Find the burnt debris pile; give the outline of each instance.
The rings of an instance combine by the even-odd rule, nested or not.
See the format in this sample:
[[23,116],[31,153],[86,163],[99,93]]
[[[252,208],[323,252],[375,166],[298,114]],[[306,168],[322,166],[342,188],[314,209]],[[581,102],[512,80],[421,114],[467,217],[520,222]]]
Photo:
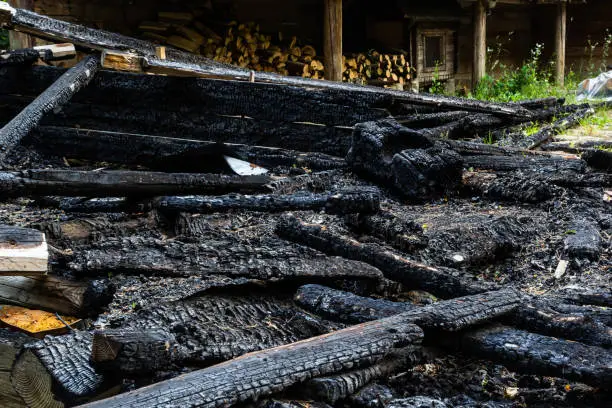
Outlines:
[[[80,318],[80,324],[39,338],[0,327],[0,405],[10,407],[51,407],[85,405],[93,407],[224,406],[281,407],[478,407],[606,405],[612,383],[612,295],[610,291],[611,177],[609,151],[598,146],[558,146],[553,150],[554,136],[592,112],[591,105],[568,105],[556,98],[501,104],[249,72],[169,49],[160,58],[153,44],[50,19],[0,3],[2,24],[55,41],[70,42],[91,54],[69,70],[32,62],[54,59],[53,49],[8,51],[0,56],[0,151],[1,223],[25,228],[5,227],[2,234],[0,302]],[[4,249],[8,244],[32,252],[27,261]],[[538,133],[524,136],[526,126],[548,122]]]

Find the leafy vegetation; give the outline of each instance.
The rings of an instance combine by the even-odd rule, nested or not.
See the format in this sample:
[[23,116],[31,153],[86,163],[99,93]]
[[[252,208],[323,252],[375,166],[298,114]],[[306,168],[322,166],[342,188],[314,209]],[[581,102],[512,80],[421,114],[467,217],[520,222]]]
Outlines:
[[[3,29],[0,29],[0,49],[4,50],[9,48],[9,42],[8,31]],[[0,1],[5,2],[5,0],[0,0]]]

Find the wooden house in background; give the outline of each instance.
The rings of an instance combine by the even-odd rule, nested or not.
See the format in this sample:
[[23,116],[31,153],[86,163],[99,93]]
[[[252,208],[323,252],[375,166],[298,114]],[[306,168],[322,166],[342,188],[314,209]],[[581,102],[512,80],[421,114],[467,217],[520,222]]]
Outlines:
[[[327,78],[339,81],[342,77],[342,53],[364,52],[370,49],[405,51],[413,70],[412,88],[425,89],[435,77],[444,82],[451,91],[457,87],[469,88],[485,74],[488,48],[502,64],[519,66],[537,42],[544,44],[543,60],[555,62],[557,80],[562,82],[564,73],[571,69],[578,71],[584,70],[589,62],[589,53],[596,57],[590,62],[598,64],[606,28],[612,32],[612,0],[381,0],[374,2],[363,0],[137,0],[9,0],[11,6],[33,10],[39,13],[99,28],[136,36],[139,22],[154,19],[158,11],[185,10],[195,6],[221,7],[232,12],[227,18],[242,21],[255,21],[270,32],[282,31],[307,41],[323,52]],[[29,46],[33,41],[27,34],[10,34],[13,47]],[[587,39],[598,45],[587,51]]]

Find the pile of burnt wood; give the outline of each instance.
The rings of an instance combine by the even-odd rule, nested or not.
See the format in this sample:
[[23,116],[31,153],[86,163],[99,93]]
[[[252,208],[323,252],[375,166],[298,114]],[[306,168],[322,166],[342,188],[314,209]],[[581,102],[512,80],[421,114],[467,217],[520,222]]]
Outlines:
[[[510,236],[484,229],[464,230],[463,254],[449,247],[453,236],[429,242],[426,226],[411,219],[406,209],[440,200],[494,200],[527,212],[539,211],[538,204],[563,202],[574,190],[587,191],[580,199],[602,222],[584,221],[564,240],[566,254],[596,262],[607,248],[600,230],[610,226],[606,188],[612,186],[609,150],[586,146],[580,155],[558,154],[536,149],[592,111],[591,105],[568,106],[556,98],[512,104],[498,104],[248,72],[133,39],[57,21],[0,3],[0,20],[7,26],[53,40],[73,43],[93,53],[70,70],[31,64],[43,56],[40,50],[9,51],[0,56],[1,128],[3,219],[43,231],[49,244],[50,271],[45,275],[0,277],[0,301],[90,319],[84,327],[38,340],[3,329],[0,333],[0,374],[2,407],[87,405],[105,407],[199,406],[218,407],[244,403],[291,407],[300,399],[320,404],[417,407],[450,405],[426,395],[384,402],[361,389],[426,361],[432,349],[469,354],[522,371],[586,384],[604,395],[612,384],[611,287],[532,294],[479,277],[474,267],[496,261],[496,254],[515,245]],[[169,75],[147,75],[99,69],[110,60],[128,62],[131,70]],[[529,138],[521,132],[528,124],[553,120]],[[13,237],[33,234],[13,231]]]

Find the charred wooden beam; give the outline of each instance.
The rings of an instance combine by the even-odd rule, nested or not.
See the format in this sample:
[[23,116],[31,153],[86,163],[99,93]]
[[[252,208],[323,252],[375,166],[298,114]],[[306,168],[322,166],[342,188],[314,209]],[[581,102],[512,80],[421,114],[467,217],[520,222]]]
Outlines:
[[423,234],[422,227],[414,222],[397,217],[389,212],[381,212],[374,215],[362,214],[350,214],[345,217],[345,223],[350,227],[359,232],[364,232],[382,239],[395,248],[407,252],[412,252],[417,249],[427,246],[428,239]]
[[324,210],[329,213],[334,214],[361,213],[374,213],[379,210],[380,198],[378,190],[369,188],[341,190],[335,193],[315,194],[306,192],[289,195],[257,195],[253,196],[229,195],[216,197],[198,196],[170,196],[157,198],[154,207],[162,211],[203,213],[220,212],[235,210],[242,210],[272,212],[278,212],[294,210]]
[[604,150],[605,146],[603,148],[591,149],[584,151],[581,155],[581,157],[589,166],[599,170],[610,172],[612,171],[612,151]]
[[465,111],[451,111],[449,112],[442,112],[422,114],[416,113],[416,114],[396,116],[393,118],[401,125],[411,129],[432,128],[448,124],[448,123],[455,122],[471,114]]
[[[559,299],[551,298],[534,298],[530,299],[526,298],[523,304],[509,313],[506,320],[521,328],[543,334],[575,341],[580,341],[586,344],[609,348],[612,344],[612,331],[596,317],[585,315],[582,311],[567,313],[558,312],[554,308]],[[336,321],[350,323],[358,323],[386,317],[407,311],[417,311],[423,309],[410,303],[394,302],[383,299],[374,299],[355,295],[351,293],[318,285],[304,285],[298,289],[294,299],[300,306],[314,313]]]
[[502,362],[512,368],[519,369],[542,375],[558,376],[606,388],[612,384],[612,374],[610,370],[612,363],[610,351],[597,347],[588,346],[578,343],[526,332],[507,327],[500,326],[471,331],[462,338],[461,349],[479,356]]
[[[329,375],[375,363],[393,349],[419,343],[422,336],[422,330],[409,322],[419,320],[419,316],[408,312],[399,315],[354,326],[321,336],[243,356],[236,359],[152,385],[146,388],[127,393],[108,399],[91,403],[88,407],[146,406],[164,403],[179,405],[189,404],[204,407],[217,407],[257,398],[281,391],[293,385],[304,382],[318,376]],[[488,301],[500,307],[500,312],[506,312],[518,304],[517,298],[509,299],[506,294],[493,292],[441,303],[429,309],[428,316],[444,317],[434,326],[439,327],[450,321],[473,324],[480,321],[481,310]],[[469,313],[472,317],[460,318]],[[206,392],[214,389],[214,393]]]
[[362,123],[355,126],[352,146],[347,156],[347,162],[356,173],[377,182],[393,188],[398,193],[407,198],[414,199],[420,199],[444,193],[445,190],[456,189],[460,184],[463,163],[461,158],[457,153],[442,146],[436,145],[427,137],[403,127],[393,121],[385,120],[383,121]]
[[31,229],[4,225],[0,225],[0,276],[9,275],[31,275],[38,276],[46,274],[48,267],[48,251],[46,239],[44,234],[38,231]]
[[564,239],[564,249],[568,256],[578,258],[586,258],[594,260],[598,260],[601,250],[602,240],[598,226],[593,222],[586,219],[577,219],[572,221],[572,229],[570,229],[571,233]]
[[91,333],[75,331],[69,334],[61,336],[47,336],[42,340],[27,344],[24,350],[17,359],[12,369],[12,383],[16,391],[28,406],[61,406],[65,404],[73,405],[96,394],[103,386],[103,376],[95,372],[89,361],[92,337]]
[[534,149],[549,140],[549,139],[565,130],[575,126],[584,118],[593,114],[594,110],[588,106],[587,108],[579,110],[563,118],[556,121],[550,125],[546,126],[536,133],[523,139],[524,140],[520,144],[528,149]]
[[89,56],[74,67],[69,70],[39,96],[34,101],[12,120],[0,130],[0,158],[5,157],[9,151],[17,145],[31,130],[37,126],[42,119],[44,115],[65,104],[70,100],[75,93],[88,84],[98,70],[100,62],[99,58],[94,56]]
[[[193,296],[189,299],[160,303],[155,301],[144,305],[138,314],[126,319],[121,319],[121,330],[134,333],[132,340],[138,339],[136,332],[142,332],[142,338],[146,337],[145,333],[151,330],[164,332],[169,336],[173,336],[176,342],[170,341],[171,355],[163,358],[179,365],[192,364],[208,365],[231,359],[247,353],[287,344],[325,333],[338,328],[337,324],[330,323],[305,313],[286,300],[261,293],[251,291],[251,295],[238,297],[232,296],[205,295]],[[122,369],[143,371],[154,364],[145,353],[132,353],[128,365],[127,356],[119,355],[119,359],[114,363],[110,361],[108,368],[118,370]],[[126,344],[126,354],[140,346]],[[124,342],[129,343],[127,336]],[[118,336],[120,342],[124,341]]]
[[292,194],[304,190],[319,193],[333,189],[334,181],[342,177],[342,171],[338,170],[331,170],[304,174],[291,177],[282,178],[269,183],[270,187],[278,194]]
[[311,399],[328,403],[333,404],[350,396],[366,385],[375,380],[380,378],[384,378],[404,368],[411,367],[420,361],[422,352],[417,348],[409,346],[393,352],[383,360],[369,367],[338,374],[334,376],[315,378],[300,386],[296,393]]
[[551,172],[551,173],[568,171],[574,173],[580,173],[584,172],[586,166],[584,161],[575,159],[568,159],[557,156],[544,157],[536,156],[516,157],[518,156],[500,156],[476,155],[474,156],[463,156],[463,159],[465,167],[472,167],[475,169],[501,171],[529,170],[541,172]]
[[168,370],[172,364],[182,358],[178,345],[174,336],[166,331],[158,329],[146,330],[139,330],[108,329],[94,331],[91,355],[91,360],[96,369],[106,372],[112,372],[124,374],[133,374],[148,373],[163,370]]
[[559,196],[563,193],[563,189],[551,183],[544,179],[537,177],[518,175],[499,176],[494,173],[480,172],[466,172],[463,179],[463,183],[470,194],[476,194],[492,200],[519,202],[536,203],[548,200]]
[[94,316],[113,299],[114,288],[107,280],[96,280],[85,282],[78,282],[52,276],[32,277],[10,276],[0,277],[0,303],[20,306],[32,309],[40,309],[67,315],[81,317]]
[[65,157],[124,164],[145,166],[153,170],[177,172],[203,172],[223,166],[223,155],[235,157],[264,167],[287,166],[306,167],[313,170],[324,170],[346,167],[344,159],[316,152],[310,153],[272,147],[182,139],[156,136],[66,127],[44,126],[33,131],[31,142],[32,147],[47,154],[60,155]]
[[[166,59],[157,58],[155,44],[120,35],[93,29],[39,15],[29,11],[14,8],[4,5],[0,10],[0,18],[8,25],[44,38],[66,41],[98,50],[111,49],[136,52],[138,57],[143,57],[146,65],[155,72],[219,78],[228,78],[251,81],[252,71],[214,62],[209,59],[190,54],[170,48],[166,50]],[[255,82],[268,82],[286,85],[324,89],[343,92],[348,96],[373,95],[385,95],[394,99],[412,104],[434,106],[446,109],[481,111],[503,116],[530,116],[529,111],[519,107],[484,102],[464,99],[412,93],[372,87],[366,87],[329,81],[310,80],[299,77],[289,77],[263,72],[258,72],[253,75]]]
[[419,307],[408,303],[394,302],[383,299],[375,299],[356,295],[348,292],[332,289],[324,286],[313,284],[309,284],[300,287],[297,292],[294,298],[297,304],[307,310],[330,319],[350,323],[361,323],[368,321],[392,316],[400,313],[417,309]]
[[40,169],[38,170],[26,170],[19,172],[0,172],[0,184],[3,196],[8,197],[56,195],[73,196],[82,196],[87,195],[99,197],[128,196],[151,196],[169,194],[215,194],[233,192],[262,192],[271,190],[266,185],[270,179],[266,176],[234,176],[217,174],[161,173],[141,171],[88,171],[70,170]]
[[16,50],[8,51],[0,53],[0,67],[6,66],[17,65],[25,65],[32,64],[38,61],[40,57],[40,53],[33,49],[20,49]]
[[88,248],[77,251],[71,259],[69,266],[72,271],[80,275],[105,275],[109,272],[150,275],[175,276],[195,276],[220,275],[261,279],[331,279],[346,278],[379,280],[382,276],[381,272],[368,264],[349,260],[338,257],[329,257],[315,250],[272,238],[239,240],[231,236],[208,243],[189,244],[174,240],[160,241],[154,238],[133,236],[113,239],[109,237],[102,242],[95,242]]
[[148,211],[152,209],[150,201],[135,200],[124,198],[115,197],[105,198],[68,197],[52,197],[43,197],[35,202],[39,205],[49,207],[54,207],[62,210],[66,212],[83,213],[140,213]]
[[492,289],[495,285],[479,281],[475,277],[467,275],[457,270],[443,267],[434,267],[409,260],[385,247],[374,244],[365,244],[343,235],[331,231],[323,225],[315,224],[306,224],[290,214],[282,218],[276,229],[277,234],[284,238],[301,244],[310,246],[330,255],[337,255],[371,264],[381,270],[385,277],[412,287],[421,288],[441,297],[449,297],[483,292]]

